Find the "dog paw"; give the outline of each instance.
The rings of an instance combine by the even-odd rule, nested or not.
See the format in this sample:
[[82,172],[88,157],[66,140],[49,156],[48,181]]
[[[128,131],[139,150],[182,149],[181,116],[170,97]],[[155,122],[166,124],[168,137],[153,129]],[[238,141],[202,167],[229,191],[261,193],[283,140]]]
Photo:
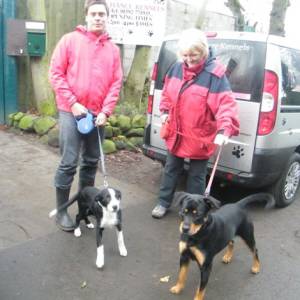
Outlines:
[[103,245],[99,246],[97,249],[97,253],[96,264],[97,268],[101,269],[104,265],[104,249]]
[[119,249],[120,256],[126,257],[128,253],[127,254],[127,250],[125,246],[121,247]]
[[176,285],[170,288],[170,292],[174,294],[178,294],[182,291],[183,287],[180,285]]
[[90,223],[85,226],[90,229],[94,229],[95,227],[93,223]]
[[254,274],[258,274],[260,272],[260,268],[258,267],[252,267],[251,271],[253,275]]
[[96,261],[96,265],[98,269],[99,269],[103,268],[104,264],[104,260],[98,259]]
[[226,264],[229,264],[232,260],[232,256],[226,255],[224,255],[222,259],[222,262]]
[[75,229],[74,232],[74,236],[76,237],[80,237],[81,235],[81,231],[79,227]]

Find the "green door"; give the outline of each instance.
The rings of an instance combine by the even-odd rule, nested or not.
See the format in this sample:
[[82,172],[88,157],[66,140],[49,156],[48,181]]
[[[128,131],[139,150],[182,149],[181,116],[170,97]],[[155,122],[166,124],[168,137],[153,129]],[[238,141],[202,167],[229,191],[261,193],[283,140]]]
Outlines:
[[6,19],[15,17],[15,0],[0,0],[0,124],[8,123],[8,115],[14,112],[17,112],[17,73],[16,58],[11,56],[6,55],[6,49],[5,51],[6,43]]
[[3,41],[3,16],[3,0],[0,0],[0,124],[3,124],[5,119],[4,114],[4,78],[3,55],[4,48]]

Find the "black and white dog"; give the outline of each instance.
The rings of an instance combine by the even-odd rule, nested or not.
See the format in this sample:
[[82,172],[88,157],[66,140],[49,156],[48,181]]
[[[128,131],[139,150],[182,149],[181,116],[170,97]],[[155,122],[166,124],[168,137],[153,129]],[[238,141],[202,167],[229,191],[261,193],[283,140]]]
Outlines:
[[95,225],[89,221],[88,216],[94,216],[96,220],[96,231],[97,253],[96,266],[101,269],[104,265],[104,247],[102,243],[102,236],[104,228],[115,226],[117,230],[117,236],[119,252],[121,256],[127,256],[127,250],[125,246],[122,228],[122,217],[120,204],[121,198],[121,192],[111,187],[100,190],[94,187],[85,187],[71,198],[67,203],[57,209],[55,209],[48,214],[50,218],[56,215],[60,211],[68,207],[77,201],[79,210],[76,219],[74,234],[77,238],[81,236],[80,221],[84,220],[88,228],[93,229]]

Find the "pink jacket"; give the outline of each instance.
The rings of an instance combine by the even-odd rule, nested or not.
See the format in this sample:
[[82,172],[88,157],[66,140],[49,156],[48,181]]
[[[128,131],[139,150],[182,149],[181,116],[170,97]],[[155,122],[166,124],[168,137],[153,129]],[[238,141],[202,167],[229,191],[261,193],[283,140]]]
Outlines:
[[209,159],[214,152],[216,147],[213,142],[215,137],[218,132],[222,132],[227,136],[237,135],[239,132],[239,121],[237,107],[228,82],[225,76],[225,71],[224,67],[216,62],[213,58],[209,57],[202,72],[193,80],[188,83],[183,78],[183,65],[179,62],[173,65],[166,76],[160,104],[160,112],[169,114],[169,118],[170,129],[169,134],[166,138],[166,144],[169,151],[173,154],[179,157],[194,159]]
[[49,77],[50,82],[56,94],[56,99],[58,110],[70,112],[73,104],[77,102],[83,105],[96,115],[100,112],[104,113],[108,116],[112,113],[118,99],[122,83],[122,78],[123,74],[119,49],[115,44],[111,42],[108,33],[98,36],[91,32],[89,32],[82,26],[78,26],[75,31],[67,34],[63,36],[57,45],[53,53],[50,64]]

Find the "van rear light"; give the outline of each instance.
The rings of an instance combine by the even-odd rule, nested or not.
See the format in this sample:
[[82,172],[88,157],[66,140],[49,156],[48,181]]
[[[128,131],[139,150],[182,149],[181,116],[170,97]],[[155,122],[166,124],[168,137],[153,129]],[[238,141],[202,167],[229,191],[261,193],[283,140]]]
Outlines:
[[147,113],[150,114],[152,114],[153,104],[153,95],[150,95],[149,93],[148,100]]
[[148,103],[147,112],[148,114],[152,114],[153,107],[153,103],[154,91],[155,81],[157,77],[158,71],[158,63],[155,63],[153,67],[152,72],[150,86],[148,99]]
[[270,134],[274,127],[276,119],[278,102],[278,77],[273,71],[265,70],[263,94],[259,119],[258,131],[258,135],[265,135]]

